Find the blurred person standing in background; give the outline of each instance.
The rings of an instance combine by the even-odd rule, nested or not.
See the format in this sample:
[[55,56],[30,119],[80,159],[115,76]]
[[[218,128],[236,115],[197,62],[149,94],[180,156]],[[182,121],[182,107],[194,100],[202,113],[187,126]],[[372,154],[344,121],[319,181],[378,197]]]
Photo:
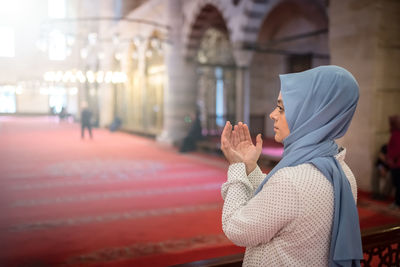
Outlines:
[[84,139],[84,134],[85,128],[87,128],[91,139],[93,138],[92,134],[92,130],[91,121],[92,113],[88,106],[88,103],[85,101],[84,100],[81,104],[81,138]]
[[391,191],[392,191],[393,185],[390,173],[390,168],[388,164],[387,155],[387,144],[383,144],[381,148],[377,157],[374,167],[371,181],[372,193],[372,198],[374,199],[383,200],[390,195]]
[[202,134],[202,130],[200,116],[200,110],[198,109],[197,108],[195,114],[191,116],[192,123],[189,131],[187,135],[184,139],[179,151],[182,152],[188,152],[192,151],[196,149],[196,143],[203,138]]
[[396,189],[395,196],[395,202],[391,206],[391,208],[396,208],[396,209],[400,208],[400,116],[396,115],[389,118],[390,128],[391,134],[387,149],[387,153],[388,163],[391,170],[392,180],[394,185]]

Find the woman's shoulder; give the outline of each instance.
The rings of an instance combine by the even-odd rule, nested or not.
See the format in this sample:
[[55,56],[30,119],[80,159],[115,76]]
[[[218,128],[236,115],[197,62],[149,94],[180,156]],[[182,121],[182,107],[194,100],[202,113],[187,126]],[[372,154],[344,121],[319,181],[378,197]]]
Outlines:
[[[290,183],[295,185],[298,188],[307,188],[309,191],[312,187],[316,190],[320,190],[323,188],[327,190],[332,187],[331,183],[326,178],[320,170],[313,165],[309,163],[305,163],[296,166],[286,167],[279,170],[271,177],[271,181],[273,179],[276,181],[290,181]],[[346,152],[346,148],[341,148],[335,157],[341,166],[344,173],[348,180],[350,184],[352,193],[355,200],[357,199],[357,184],[356,179],[352,171],[345,161]]]
[[313,164],[309,163],[304,163],[295,166],[285,167],[278,170],[271,178],[271,180],[278,180],[282,181],[287,180],[294,184],[299,185],[299,182],[303,184],[309,182],[311,182],[316,179],[318,180],[320,177],[324,177],[323,175]]
[[313,170],[314,168],[316,169],[313,164],[308,163],[304,163],[302,164],[301,164],[294,166],[285,167],[278,170],[273,176],[282,176],[293,175],[291,174],[296,175],[300,173],[298,172]]
[[[313,171],[318,170],[313,164],[309,163],[304,163],[302,164],[301,164],[294,166],[285,167],[278,170],[274,175],[291,174],[296,174],[300,171]],[[341,147],[335,157],[339,162],[340,163],[345,163],[344,160],[345,160],[346,152],[346,148]]]

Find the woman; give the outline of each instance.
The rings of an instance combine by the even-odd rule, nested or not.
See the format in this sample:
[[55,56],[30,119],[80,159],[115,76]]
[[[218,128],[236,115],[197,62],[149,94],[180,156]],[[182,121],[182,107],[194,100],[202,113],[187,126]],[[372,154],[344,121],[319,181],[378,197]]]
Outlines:
[[363,257],[356,201],[357,193],[355,177],[344,161],[346,150],[338,147],[334,140],[343,136],[348,129],[358,101],[358,84],[352,75],[344,69],[336,66],[322,66],[304,72],[280,75],[281,88],[276,107],[269,116],[274,122],[275,140],[284,144],[284,153],[282,159],[266,177],[256,164],[262,149],[262,141],[260,133],[256,139],[256,146],[253,145],[247,126],[239,122],[232,131],[232,125],[228,121],[221,136],[222,150],[229,163],[228,180],[222,187],[222,194],[224,201],[222,220],[223,229],[227,237],[237,245],[246,247],[243,266],[359,266]]

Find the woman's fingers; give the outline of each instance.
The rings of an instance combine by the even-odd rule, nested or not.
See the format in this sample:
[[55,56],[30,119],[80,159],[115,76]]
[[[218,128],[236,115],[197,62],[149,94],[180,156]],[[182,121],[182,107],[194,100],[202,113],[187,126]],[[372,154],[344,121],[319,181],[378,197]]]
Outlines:
[[247,125],[245,124],[244,123],[243,127],[245,138],[245,140],[252,142],[251,136]]
[[239,128],[237,124],[236,126],[235,124],[234,129],[232,133],[232,142],[231,142],[235,148],[239,143],[240,141],[239,136],[239,132],[238,134]]
[[226,132],[227,136],[227,139],[229,140],[231,139],[232,129],[233,131],[232,126],[230,122],[231,121],[227,121],[227,126],[226,124],[227,130],[227,134]]
[[238,129],[240,143],[241,142],[246,140],[245,137],[244,129],[243,124],[244,123],[240,122],[238,124]]

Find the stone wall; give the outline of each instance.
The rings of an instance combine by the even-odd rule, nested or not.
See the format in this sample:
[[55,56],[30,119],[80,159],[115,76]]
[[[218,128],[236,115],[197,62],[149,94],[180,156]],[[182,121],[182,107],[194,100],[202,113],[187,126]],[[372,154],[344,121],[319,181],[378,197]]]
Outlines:
[[383,0],[379,1],[331,1],[330,12],[330,42],[332,63],[345,67],[353,74],[359,83],[360,89],[360,97],[358,107],[348,133],[339,142],[348,149],[347,162],[355,174],[360,188],[366,190],[370,190],[370,182],[373,164],[378,150],[381,144],[388,140],[389,135],[388,128],[388,116],[394,113],[400,113],[399,74],[399,31],[400,24],[399,19],[400,3],[396,1]]
[[383,143],[387,143],[389,136],[389,126],[387,117],[396,114],[400,115],[400,27],[400,1],[390,0],[383,0],[379,2],[378,25],[376,59],[376,87],[373,97],[376,102],[375,106],[376,110],[373,114],[373,119],[376,126],[375,133],[375,145],[374,150],[377,151]]

